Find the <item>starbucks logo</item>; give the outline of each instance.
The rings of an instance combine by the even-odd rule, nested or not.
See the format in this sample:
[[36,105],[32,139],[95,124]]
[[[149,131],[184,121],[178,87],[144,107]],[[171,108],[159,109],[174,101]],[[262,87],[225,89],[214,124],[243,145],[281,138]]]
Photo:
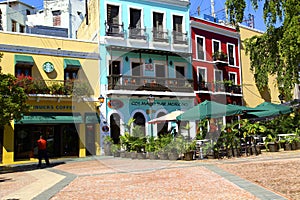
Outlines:
[[54,65],[50,62],[46,62],[43,64],[43,68],[46,73],[50,73],[54,71]]

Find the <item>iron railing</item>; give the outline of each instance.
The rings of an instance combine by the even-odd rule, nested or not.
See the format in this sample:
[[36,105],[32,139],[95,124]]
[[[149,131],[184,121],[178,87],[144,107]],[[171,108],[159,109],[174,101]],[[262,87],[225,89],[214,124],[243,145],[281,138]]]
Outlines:
[[153,34],[153,41],[160,42],[164,42],[168,43],[169,42],[169,38],[168,31],[166,30],[158,30],[157,28],[153,28],[152,32]]
[[229,85],[225,83],[217,83],[203,82],[199,82],[198,85],[198,91],[202,91],[217,92],[223,92],[235,94],[242,94],[242,90],[240,85]]
[[111,90],[139,90],[160,91],[164,91],[185,92],[192,92],[193,90],[193,80],[191,79],[170,78],[154,77],[129,76],[126,75],[111,75],[107,77],[108,79],[108,89]]
[[128,26],[130,27],[128,27],[129,33],[129,38],[131,39],[135,39],[146,40],[146,28],[136,28]]
[[109,36],[120,37],[124,37],[124,26],[122,21],[122,24],[117,24],[105,22],[106,31],[106,35]]

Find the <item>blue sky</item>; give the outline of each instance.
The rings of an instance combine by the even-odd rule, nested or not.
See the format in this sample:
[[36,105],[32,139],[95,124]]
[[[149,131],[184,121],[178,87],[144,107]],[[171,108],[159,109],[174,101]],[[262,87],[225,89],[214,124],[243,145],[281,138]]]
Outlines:
[[[258,10],[254,11],[250,5],[250,0],[246,0],[247,6],[245,10],[245,21],[249,14],[253,14],[254,16],[254,28],[263,31],[266,29],[263,20],[262,16],[263,12],[262,7],[264,7],[260,5]],[[198,16],[197,9],[199,5],[200,7],[200,18],[203,18],[203,15],[206,14],[210,15],[211,11],[210,0],[191,0],[190,14],[193,16]],[[216,17],[221,20],[225,20],[225,15],[224,4],[225,0],[214,0],[215,2],[215,9]],[[43,0],[20,0],[27,4],[35,6],[38,10],[43,8]],[[246,21],[245,23],[242,24],[246,24]]]

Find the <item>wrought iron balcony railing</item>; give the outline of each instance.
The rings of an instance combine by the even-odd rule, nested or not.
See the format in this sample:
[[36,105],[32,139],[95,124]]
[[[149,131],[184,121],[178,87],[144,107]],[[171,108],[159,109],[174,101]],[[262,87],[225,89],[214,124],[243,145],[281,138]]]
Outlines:
[[183,44],[188,45],[187,34],[188,33],[176,32],[178,31],[174,31],[172,32],[173,38],[173,43],[176,44]]
[[173,78],[149,77],[131,76],[123,75],[125,76],[119,75],[112,75],[107,77],[108,79],[108,89],[111,90],[138,90],[159,91],[163,91],[184,92],[193,92],[193,80],[189,79],[189,80],[185,79]]
[[168,43],[169,42],[169,38],[168,31],[166,30],[158,30],[157,28],[153,28],[152,32],[153,34],[153,41],[160,42],[164,42]]
[[93,92],[91,91],[93,91],[90,85],[86,82],[85,82],[78,80],[41,80],[29,78],[25,78],[19,79],[18,78],[17,83],[20,87],[24,88],[25,93],[30,94],[41,94],[58,95],[62,95],[81,96],[91,96]]
[[110,23],[105,22],[106,31],[106,35],[109,36],[120,37],[124,37],[124,26],[122,21],[122,24],[118,24]]
[[129,33],[129,38],[132,39],[146,40],[146,28],[136,28],[128,26],[130,27],[128,27]]
[[223,83],[224,82],[219,83],[201,82],[199,83],[198,84],[198,91],[202,91],[219,92],[223,92],[235,94],[242,94],[242,90],[240,85],[235,85]]

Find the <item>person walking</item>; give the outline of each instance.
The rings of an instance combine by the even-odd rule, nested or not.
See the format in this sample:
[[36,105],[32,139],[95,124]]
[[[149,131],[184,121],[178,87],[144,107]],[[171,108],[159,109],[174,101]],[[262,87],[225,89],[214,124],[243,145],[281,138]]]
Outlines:
[[50,165],[48,156],[47,151],[47,142],[43,137],[42,135],[41,135],[39,140],[37,140],[38,148],[38,158],[39,160],[38,167],[41,167],[42,161],[43,157],[44,158],[47,166],[49,166]]

